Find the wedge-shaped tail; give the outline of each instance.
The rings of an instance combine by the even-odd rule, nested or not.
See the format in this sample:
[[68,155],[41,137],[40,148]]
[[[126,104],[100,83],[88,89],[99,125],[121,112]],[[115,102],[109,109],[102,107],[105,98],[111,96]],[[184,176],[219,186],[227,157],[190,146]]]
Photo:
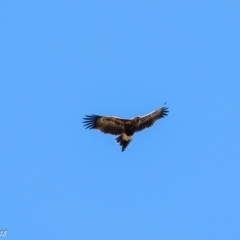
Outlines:
[[127,140],[124,136],[125,135],[120,135],[120,136],[116,138],[116,140],[120,145],[122,148],[122,153],[131,141],[132,139],[130,136]]

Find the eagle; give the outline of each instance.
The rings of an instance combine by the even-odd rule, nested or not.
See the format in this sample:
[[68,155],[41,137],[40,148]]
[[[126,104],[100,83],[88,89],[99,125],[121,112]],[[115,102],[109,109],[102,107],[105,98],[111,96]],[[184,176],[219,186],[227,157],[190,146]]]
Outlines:
[[152,112],[144,116],[138,116],[134,118],[130,119],[124,119],[113,116],[86,115],[83,119],[83,123],[86,129],[95,129],[100,131],[106,134],[119,135],[116,140],[122,148],[122,153],[128,145],[132,140],[134,133],[150,127],[155,123],[158,119],[163,118],[168,115],[168,107],[164,106],[159,109]]

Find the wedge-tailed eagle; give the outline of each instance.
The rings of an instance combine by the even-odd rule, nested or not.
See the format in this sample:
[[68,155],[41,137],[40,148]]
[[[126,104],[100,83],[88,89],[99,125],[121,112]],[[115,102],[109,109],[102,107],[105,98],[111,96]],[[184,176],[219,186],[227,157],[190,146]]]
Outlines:
[[87,115],[86,116],[83,121],[84,125],[87,129],[96,129],[106,134],[121,135],[116,138],[116,140],[120,145],[122,147],[122,151],[126,150],[125,149],[131,141],[134,133],[150,127],[155,123],[158,119],[163,118],[168,115],[168,108],[164,105],[163,107],[148,114],[144,116],[140,117],[138,116],[134,118],[130,119],[124,119],[112,116]]

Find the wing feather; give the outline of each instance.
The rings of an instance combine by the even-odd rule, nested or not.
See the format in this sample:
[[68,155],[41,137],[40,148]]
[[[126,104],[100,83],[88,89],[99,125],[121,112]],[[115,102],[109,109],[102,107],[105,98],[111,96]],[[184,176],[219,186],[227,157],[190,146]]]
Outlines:
[[146,128],[147,128],[151,127],[154,123],[156,121],[161,118],[163,118],[168,115],[168,108],[164,106],[164,107],[161,108],[146,115],[141,118],[140,123],[137,129],[136,130],[136,131],[140,131]]
[[125,127],[124,122],[128,120],[124,119],[122,119],[114,117],[101,116],[95,115],[86,115],[83,122],[85,127],[88,129],[95,129],[99,130],[104,133],[116,135],[122,134],[125,130]]

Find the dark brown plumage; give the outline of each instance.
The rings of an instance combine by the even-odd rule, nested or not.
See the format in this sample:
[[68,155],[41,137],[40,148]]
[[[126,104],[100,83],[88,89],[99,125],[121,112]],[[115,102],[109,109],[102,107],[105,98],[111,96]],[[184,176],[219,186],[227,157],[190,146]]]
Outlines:
[[83,122],[85,127],[89,129],[95,129],[99,130],[104,133],[108,134],[119,135],[121,135],[116,138],[116,140],[120,145],[122,147],[122,151],[126,150],[125,149],[131,141],[134,133],[150,127],[154,124],[155,121],[168,115],[168,108],[164,105],[163,107],[146,115],[142,117],[136,117],[132,119],[123,119],[115,117],[106,116],[92,115],[86,115]]

